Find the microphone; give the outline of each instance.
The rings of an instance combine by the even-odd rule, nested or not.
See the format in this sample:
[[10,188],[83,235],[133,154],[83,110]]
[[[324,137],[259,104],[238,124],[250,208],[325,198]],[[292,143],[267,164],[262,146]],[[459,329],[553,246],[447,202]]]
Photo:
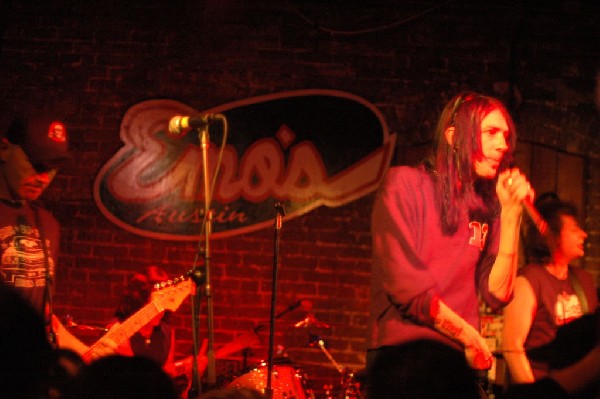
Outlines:
[[539,212],[532,201],[531,197],[527,196],[522,203],[524,209],[530,218],[533,224],[542,237],[545,241],[547,245],[552,253],[555,249],[557,244],[555,239],[549,227],[547,222]]
[[[522,206],[528,215],[531,219],[539,233],[545,238],[547,238],[549,233],[548,228],[548,224],[540,214],[536,208],[534,204],[530,195],[528,194],[522,202]],[[513,183],[512,178],[509,177],[507,181],[507,186],[510,187]]]
[[533,222],[535,226],[539,232],[544,238],[548,238],[549,232],[547,223],[537,210],[532,202],[530,197],[528,195],[523,201],[523,206],[525,210]]
[[206,115],[190,116],[182,116],[178,115],[173,117],[169,120],[168,128],[168,132],[172,135],[179,135],[183,133],[190,128],[204,128],[208,126],[211,122],[222,118],[222,115],[218,114],[204,114]]

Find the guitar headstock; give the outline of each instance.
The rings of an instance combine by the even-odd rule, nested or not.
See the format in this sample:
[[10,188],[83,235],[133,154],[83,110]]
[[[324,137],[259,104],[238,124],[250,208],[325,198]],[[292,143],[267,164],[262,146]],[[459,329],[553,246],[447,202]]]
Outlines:
[[176,311],[184,300],[190,295],[194,293],[194,284],[191,279],[184,277],[180,277],[160,283],[155,285],[155,291],[151,293],[151,302],[161,309],[165,310]]

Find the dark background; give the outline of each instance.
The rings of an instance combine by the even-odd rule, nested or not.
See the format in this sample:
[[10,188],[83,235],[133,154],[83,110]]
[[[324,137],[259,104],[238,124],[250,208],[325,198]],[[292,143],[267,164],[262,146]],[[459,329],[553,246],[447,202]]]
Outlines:
[[[146,239],[121,230],[101,215],[92,198],[92,184],[99,169],[122,145],[118,136],[121,119],[128,108],[141,101],[159,98],[175,99],[200,110],[259,95],[299,89],[336,89],[356,94],[375,104],[398,139],[395,163],[414,161],[421,156],[443,103],[459,91],[467,88],[502,98],[510,108],[519,130],[522,165],[538,191],[552,189],[581,206],[583,223],[589,235],[584,266],[598,278],[600,267],[599,80],[600,6],[594,1],[561,0],[533,1],[504,0],[476,1],[298,1],[252,0],[90,1],[84,0],[0,1],[0,129],[5,129],[15,112],[61,111],[66,117],[75,156],[43,197],[62,225],[62,242],[56,286],[56,314],[70,314],[81,324],[102,325],[110,318],[127,277],[149,264],[158,264],[175,276],[187,270],[194,259],[196,244]],[[338,209],[320,208],[283,225],[277,311],[303,297],[311,301],[317,318],[332,326],[328,329],[298,329],[290,326],[305,316],[301,308],[285,316],[277,327],[277,340],[319,391],[324,384],[340,385],[337,371],[321,350],[307,346],[308,332],[324,336],[337,363],[355,370],[363,367],[368,297],[370,247],[369,218],[372,195]],[[219,346],[268,319],[271,288],[273,230],[269,229],[212,243],[216,339]],[[192,347],[188,304],[176,314],[178,355],[188,355]],[[262,333],[263,343],[250,351],[248,363],[265,357],[266,336]]]

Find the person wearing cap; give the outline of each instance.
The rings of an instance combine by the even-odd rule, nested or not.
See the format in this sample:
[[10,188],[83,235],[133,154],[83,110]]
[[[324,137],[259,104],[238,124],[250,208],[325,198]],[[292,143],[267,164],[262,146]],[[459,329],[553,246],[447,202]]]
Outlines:
[[[52,311],[53,284],[59,244],[59,224],[50,212],[35,202],[43,193],[55,177],[59,167],[69,156],[67,131],[63,122],[49,118],[40,117],[33,120],[17,117],[12,122],[4,135],[0,135],[0,281],[17,289],[45,319],[51,343],[58,347],[72,350],[81,355],[89,349],[67,330]],[[106,345],[101,345],[95,350],[94,357],[110,353],[114,350]]]

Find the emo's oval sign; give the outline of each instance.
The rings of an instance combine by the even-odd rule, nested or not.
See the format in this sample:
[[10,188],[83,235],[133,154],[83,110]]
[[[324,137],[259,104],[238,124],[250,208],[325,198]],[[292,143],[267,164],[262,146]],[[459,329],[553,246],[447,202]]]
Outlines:
[[[125,144],[101,169],[94,184],[94,198],[101,212],[110,220],[124,229],[140,235],[159,239],[180,240],[197,240],[202,233],[205,185],[212,186],[214,171],[219,171],[212,190],[211,211],[212,238],[221,238],[272,226],[276,217],[275,202],[283,204],[287,219],[304,214],[321,205],[336,207],[353,201],[375,190],[389,165],[397,136],[390,134],[381,113],[364,99],[345,92],[325,90],[303,90],[256,97],[223,105],[201,112],[219,114],[225,117],[208,126],[208,151],[202,151],[199,132],[194,130],[182,135],[173,135],[168,132],[168,121],[175,115],[193,116],[200,114],[197,110],[173,100],[150,100],[135,105],[126,112],[121,125],[120,136]],[[203,172],[205,162],[209,173],[206,183]]]

